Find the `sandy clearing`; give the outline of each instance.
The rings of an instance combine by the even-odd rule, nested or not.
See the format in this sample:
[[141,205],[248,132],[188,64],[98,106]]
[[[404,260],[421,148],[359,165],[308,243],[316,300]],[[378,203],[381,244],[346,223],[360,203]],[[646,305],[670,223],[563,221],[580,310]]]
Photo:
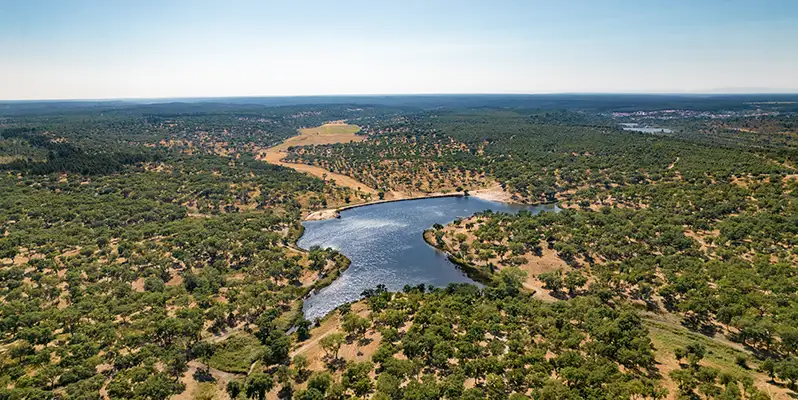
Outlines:
[[687,228],[684,232],[684,235],[698,242],[700,246],[700,250],[706,253],[710,248],[711,246],[707,243],[706,239],[711,237],[716,238],[720,235],[720,231],[716,229],[712,231],[702,231],[696,232]]
[[417,196],[408,196],[399,192],[392,192],[402,194],[401,196],[389,198],[381,200],[377,200],[347,205],[332,209],[326,209],[313,212],[308,215],[304,220],[323,220],[327,219],[338,218],[341,211],[377,204],[416,200],[445,197],[461,197],[465,195],[462,193],[433,193]]
[[320,167],[303,164],[289,163],[283,162],[282,159],[288,154],[283,151],[275,151],[269,148],[261,159],[269,163],[293,169],[299,172],[303,172],[322,179],[329,180],[334,180],[337,185],[347,187],[374,195],[378,193],[378,191],[348,176],[331,172]]
[[559,270],[565,273],[572,269],[567,263],[558,256],[555,250],[549,249],[545,242],[540,243],[542,251],[540,258],[533,254],[524,256],[528,261],[518,267],[527,273],[527,278],[523,285],[526,288],[535,292],[534,296],[545,301],[557,301],[557,299],[550,295],[549,290],[545,289],[543,283],[537,279],[537,275],[548,272],[553,272]]
[[788,174],[790,175],[786,175],[781,179],[786,183],[791,180],[795,180],[798,181],[798,174]]
[[[311,338],[307,341],[302,343],[290,353],[291,357],[301,354],[308,358],[309,364],[309,369],[315,371],[323,371],[326,367],[324,356],[325,353],[319,342],[325,337],[331,334],[344,331],[341,327],[341,318],[339,312],[333,312],[324,319],[319,327],[314,327],[311,331]],[[339,356],[347,361],[352,360],[356,360],[360,361],[369,360],[379,346],[381,339],[381,335],[372,328],[367,331],[366,337],[372,341],[367,345],[359,347],[357,343],[347,343],[342,346],[339,352]],[[352,312],[363,317],[368,317],[369,311],[364,301],[352,303]]]
[[168,281],[164,284],[171,287],[178,286],[182,285],[184,280],[182,275],[176,271],[173,271],[173,274],[169,281]]
[[139,292],[145,292],[144,288],[145,278],[141,277],[130,283],[134,291]]
[[509,203],[513,203],[513,196],[508,192],[502,188],[500,184],[497,184],[488,188],[475,190],[469,192],[471,196],[485,200],[490,201]]
[[318,127],[312,128],[305,128],[299,129],[299,135],[287,139],[281,143],[268,149],[267,152],[285,152],[291,147],[357,142],[366,140],[366,136],[355,134],[361,130],[357,125],[337,124],[325,124]]
[[326,210],[315,211],[308,215],[305,219],[306,221],[323,220],[337,218],[339,214],[336,209],[324,209]]

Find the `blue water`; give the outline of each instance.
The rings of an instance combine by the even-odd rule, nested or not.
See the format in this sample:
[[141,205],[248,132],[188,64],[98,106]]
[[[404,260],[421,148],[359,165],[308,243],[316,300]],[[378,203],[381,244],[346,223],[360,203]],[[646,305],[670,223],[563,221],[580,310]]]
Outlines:
[[619,125],[621,125],[623,130],[627,131],[631,131],[645,133],[673,133],[672,129],[647,126],[642,126],[636,123],[623,123]]
[[322,317],[342,304],[357,300],[364,290],[382,284],[392,291],[399,291],[406,285],[414,286],[422,283],[429,286],[443,287],[451,283],[474,283],[441,253],[426,243],[422,236],[424,230],[431,228],[434,223],[446,224],[458,218],[463,218],[488,209],[498,212],[515,212],[525,209],[535,212],[558,210],[555,205],[532,206],[512,205],[487,201],[471,197],[444,197],[370,205],[341,212],[341,219],[304,222],[305,232],[297,244],[306,250],[315,245],[338,250],[351,260],[351,265],[336,281],[306,299],[304,305],[305,317],[310,320]]

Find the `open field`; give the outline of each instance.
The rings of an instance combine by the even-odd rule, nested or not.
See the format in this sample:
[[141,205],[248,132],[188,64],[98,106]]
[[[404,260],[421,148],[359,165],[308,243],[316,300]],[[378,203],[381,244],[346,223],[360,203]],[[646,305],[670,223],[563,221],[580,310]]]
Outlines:
[[336,123],[334,124],[326,124],[313,128],[304,128],[299,130],[300,134],[290,138],[278,145],[267,149],[259,154],[258,158],[272,164],[283,166],[327,180],[334,180],[336,184],[370,194],[378,194],[376,190],[348,176],[331,172],[319,167],[295,163],[288,163],[281,161],[286,157],[288,149],[292,147],[318,145],[355,142],[366,140],[366,136],[356,135],[360,128],[354,125]]
[[338,123],[330,123],[312,128],[305,128],[299,129],[299,135],[289,138],[282,143],[267,150],[270,151],[282,151],[286,150],[290,147],[356,142],[363,141],[367,137],[355,134],[360,131],[360,127],[354,125]]
[[10,156],[0,156],[0,165],[4,164],[8,164],[18,160],[23,160],[26,158],[22,156],[12,155],[8,155]]

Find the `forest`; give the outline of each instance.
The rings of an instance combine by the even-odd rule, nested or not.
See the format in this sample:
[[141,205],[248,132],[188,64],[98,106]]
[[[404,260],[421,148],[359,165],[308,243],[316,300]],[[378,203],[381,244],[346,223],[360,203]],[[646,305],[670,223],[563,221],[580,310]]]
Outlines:
[[[739,112],[759,107],[758,98],[519,97],[417,97],[386,99],[286,99],[284,104],[255,99],[191,103],[3,104],[0,116],[0,399],[353,399],[659,399],[780,399],[795,396],[798,377],[798,215],[798,118],[789,105],[773,105],[765,117],[682,118],[666,121],[673,134],[627,133],[609,113],[616,111],[677,109]],[[287,161],[308,164],[351,177],[381,191],[417,196],[498,188],[518,203],[556,203],[561,212],[502,214],[490,211],[429,228],[424,238],[477,275],[484,286],[454,285],[445,288],[413,287],[392,294],[379,285],[317,322],[302,316],[302,298],[333,281],[350,263],[334,249],[298,249],[303,218],[317,209],[339,207],[357,199],[350,188],[257,159],[257,154],[309,127],[340,120],[360,127],[366,141],[290,148]]]

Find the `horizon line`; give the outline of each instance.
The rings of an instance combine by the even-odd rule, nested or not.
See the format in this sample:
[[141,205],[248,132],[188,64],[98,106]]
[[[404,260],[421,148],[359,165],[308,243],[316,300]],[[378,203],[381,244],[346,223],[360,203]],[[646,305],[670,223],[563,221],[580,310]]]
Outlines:
[[416,96],[420,97],[427,96],[431,97],[438,96],[542,96],[565,95],[628,95],[651,96],[683,96],[687,97],[702,96],[730,96],[753,95],[798,95],[798,89],[794,90],[776,91],[725,92],[721,91],[693,92],[552,92],[530,93],[506,93],[498,92],[466,93],[454,92],[426,93],[422,92],[416,93],[384,93],[362,94],[314,94],[288,95],[284,94],[268,95],[232,95],[210,96],[181,96],[147,97],[114,97],[92,98],[50,98],[28,99],[0,99],[0,103],[52,102],[103,102],[126,101],[153,101],[184,100],[239,99],[286,98],[342,97],[409,97]]

